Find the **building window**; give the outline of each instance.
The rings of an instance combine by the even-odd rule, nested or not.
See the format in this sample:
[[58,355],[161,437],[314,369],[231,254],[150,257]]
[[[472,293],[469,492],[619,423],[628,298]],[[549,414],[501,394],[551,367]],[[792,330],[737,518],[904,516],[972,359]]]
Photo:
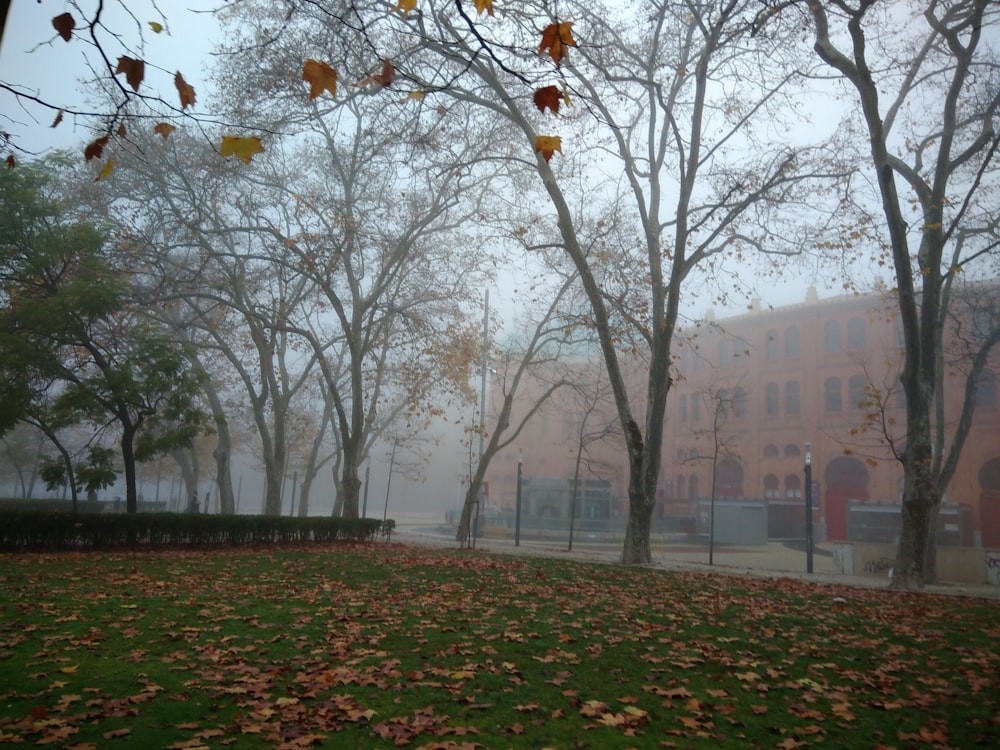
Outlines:
[[864,319],[859,317],[855,317],[848,322],[847,331],[847,347],[849,351],[857,351],[865,348],[866,327],[866,323]]
[[866,394],[866,380],[864,375],[855,375],[850,377],[848,384],[848,396],[851,409],[861,409],[867,399]]
[[681,423],[687,423],[688,419],[688,394],[681,394],[679,398],[679,414]]
[[689,498],[695,501],[698,497],[699,489],[699,480],[697,475],[692,474],[689,478],[688,483]]
[[718,361],[717,365],[721,368],[727,367],[730,363],[732,357],[730,343],[728,339],[719,339],[717,346]]
[[790,381],[785,384],[785,409],[786,415],[798,415],[800,412],[800,385],[798,381]]
[[765,357],[767,361],[774,361],[778,359],[779,355],[779,351],[778,334],[776,330],[770,330],[766,332],[765,353]]
[[686,482],[686,477],[682,474],[678,474],[676,481],[676,498],[685,498]]
[[841,334],[840,321],[832,320],[826,322],[824,326],[824,351],[827,353],[836,353],[841,351]]
[[779,450],[777,445],[773,444],[767,444],[764,449],[764,456],[770,458],[779,457]]
[[798,475],[794,474],[786,475],[785,482],[785,494],[786,498],[802,498],[802,480]]
[[785,457],[796,457],[801,455],[801,449],[797,443],[790,443],[785,445],[784,452]]
[[733,390],[732,407],[733,416],[737,418],[744,417],[746,412],[746,395],[744,390],[742,387],[738,387]]
[[779,388],[777,383],[768,383],[766,386],[766,416],[772,417],[779,415]]
[[773,474],[769,474],[764,477],[764,494],[765,498],[776,498],[780,497],[779,478]]
[[700,423],[701,417],[701,400],[699,394],[692,394],[691,401],[691,419],[694,424]]
[[842,387],[841,380],[837,377],[831,377],[826,379],[824,386],[824,395],[825,411],[833,413],[842,411]]
[[979,374],[976,379],[974,399],[976,407],[992,407],[997,405],[996,375],[990,370],[984,369]]
[[786,358],[798,358],[800,355],[800,333],[798,327],[793,326],[785,330],[785,354]]

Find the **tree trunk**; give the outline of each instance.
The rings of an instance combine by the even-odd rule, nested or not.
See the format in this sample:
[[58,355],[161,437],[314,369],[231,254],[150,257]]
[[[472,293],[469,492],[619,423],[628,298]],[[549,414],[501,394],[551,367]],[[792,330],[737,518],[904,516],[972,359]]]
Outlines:
[[934,532],[932,525],[936,507],[940,505],[940,495],[930,475],[930,454],[929,445],[925,445],[925,450],[915,449],[914,454],[908,455],[904,465],[905,479],[902,503],[901,534],[890,588],[901,590],[919,589],[932,580],[927,566],[929,551],[936,547],[931,541],[931,536]]
[[235,514],[235,501],[229,460],[228,439],[228,430],[226,430],[226,448],[223,447],[222,430],[220,430],[220,437],[219,444],[213,453],[217,468],[217,489],[220,506],[220,513],[227,515]]
[[137,513],[137,495],[136,464],[134,450],[134,440],[136,432],[136,427],[123,420],[123,430],[120,444],[124,471],[126,490],[126,513]]

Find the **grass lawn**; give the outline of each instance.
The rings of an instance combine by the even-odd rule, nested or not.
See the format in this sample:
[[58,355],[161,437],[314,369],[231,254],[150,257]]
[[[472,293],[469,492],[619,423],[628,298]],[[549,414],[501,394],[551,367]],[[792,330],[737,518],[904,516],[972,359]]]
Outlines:
[[943,748],[1000,747],[1000,605],[996,602],[814,585],[786,579],[776,581],[406,547],[383,545],[269,550],[0,556],[0,745],[106,748],[334,747],[339,748],[758,748],[849,747]]

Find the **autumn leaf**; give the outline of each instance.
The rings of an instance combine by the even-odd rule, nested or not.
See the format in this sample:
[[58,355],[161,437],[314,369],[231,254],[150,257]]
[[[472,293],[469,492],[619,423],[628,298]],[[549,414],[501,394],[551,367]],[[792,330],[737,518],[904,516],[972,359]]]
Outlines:
[[116,133],[118,137],[124,139],[127,134],[127,129],[124,122],[120,122],[118,127]]
[[134,91],[138,92],[139,87],[144,78],[144,69],[145,65],[144,61],[131,58],[127,56],[120,56],[118,62],[115,74],[119,74],[124,73],[127,81]]
[[62,122],[64,114],[64,110],[60,109],[57,114],[53,122],[50,127],[55,129]]
[[325,90],[335,97],[338,77],[338,71],[326,63],[312,59],[307,59],[304,64],[302,74],[302,79],[310,83],[309,99],[315,99]]
[[168,123],[162,122],[153,127],[153,132],[159,135],[165,139],[167,139],[170,134],[176,130],[176,127]]
[[537,136],[535,142],[535,151],[541,154],[546,161],[549,162],[553,154],[557,151],[561,152],[561,136]]
[[194,88],[187,83],[180,72],[176,72],[174,82],[179,94],[182,110],[190,106],[194,107],[196,97]]
[[405,103],[409,101],[418,101],[423,100],[425,96],[425,92],[421,91],[411,91],[405,98],[400,101],[400,103]]
[[542,38],[538,51],[541,55],[547,50],[558,67],[567,52],[565,47],[578,46],[570,31],[574,22],[559,22],[550,24],[541,32]]
[[70,42],[72,38],[72,33],[75,28],[75,21],[73,17],[70,13],[66,12],[52,19],[52,24],[57,32],[66,42]]
[[533,98],[534,103],[540,112],[544,113],[546,108],[549,108],[554,114],[558,113],[561,101],[563,97],[559,89],[555,86],[546,86],[535,91]]
[[393,10],[394,11],[401,11],[404,17],[407,17],[409,12],[415,8],[417,4],[417,0],[399,0]]
[[490,16],[494,16],[493,4],[493,0],[475,0],[475,4],[478,14],[481,15],[485,12]]
[[246,137],[230,136],[223,136],[220,148],[221,155],[225,157],[231,156],[235,156],[245,164],[249,164],[253,155],[264,151],[260,138],[255,136]]
[[92,159],[101,157],[103,151],[109,140],[109,136],[106,135],[94,140],[85,147],[84,154],[87,161]]
[[98,181],[108,176],[113,170],[115,165],[113,161],[110,159],[106,161],[106,162],[100,172],[97,176],[94,181]]
[[370,83],[374,83],[383,87],[390,87],[394,78],[395,70],[394,65],[386,59],[383,63],[382,73],[369,76],[354,84],[355,87],[364,87]]
[[164,26],[157,22],[153,21],[149,21],[148,24],[154,33],[159,34],[164,31]]
[[16,162],[15,158],[12,154],[7,157],[6,161],[6,165],[8,169],[12,169],[16,167]]

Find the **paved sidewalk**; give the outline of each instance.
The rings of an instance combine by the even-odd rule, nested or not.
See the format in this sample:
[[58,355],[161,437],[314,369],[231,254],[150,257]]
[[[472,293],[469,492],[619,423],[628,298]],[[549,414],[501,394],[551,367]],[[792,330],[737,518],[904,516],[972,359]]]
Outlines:
[[[855,587],[888,589],[888,580],[881,576],[845,576],[834,567],[831,544],[817,545],[814,549],[812,574],[806,573],[806,556],[804,551],[791,548],[780,542],[770,542],[765,545],[745,546],[717,545],[712,553],[712,565],[709,565],[709,550],[707,545],[659,542],[653,541],[653,567],[665,569],[692,570],[714,574],[774,578],[789,577],[816,583]],[[613,564],[620,560],[621,543],[575,542],[573,550],[568,552],[566,540],[538,540],[523,538],[517,547],[512,539],[480,538],[475,541],[475,548],[481,551],[502,554],[523,554]],[[407,545],[458,548],[459,544],[450,536],[446,527],[441,528],[400,525],[392,540]],[[924,593],[959,596],[969,596],[1000,601],[1000,586],[954,583],[941,583],[925,587]]]

